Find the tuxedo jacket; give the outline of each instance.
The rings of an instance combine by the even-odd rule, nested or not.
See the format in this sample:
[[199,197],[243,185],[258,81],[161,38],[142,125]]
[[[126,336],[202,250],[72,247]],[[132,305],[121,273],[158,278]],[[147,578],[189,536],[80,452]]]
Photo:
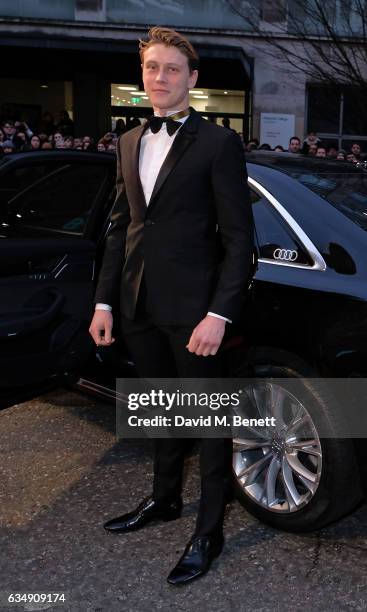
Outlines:
[[139,148],[145,125],[139,126],[120,136],[117,149],[117,193],[111,216],[111,221],[94,302],[115,304],[118,296],[122,315],[129,319],[134,319],[139,289],[144,274],[146,290],[147,309],[157,325],[171,325],[194,326],[210,311],[234,321],[239,315],[253,266],[253,222],[243,146],[237,134],[203,119],[195,110],[191,109],[191,114],[179,130],[158,175],[148,207],[139,175]]

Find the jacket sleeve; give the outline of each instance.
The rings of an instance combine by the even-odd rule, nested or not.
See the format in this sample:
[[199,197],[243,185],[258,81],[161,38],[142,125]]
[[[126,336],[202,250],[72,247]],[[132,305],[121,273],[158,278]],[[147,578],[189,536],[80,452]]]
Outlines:
[[107,234],[103,258],[98,280],[94,301],[96,303],[103,303],[111,305],[115,304],[118,300],[119,294],[121,273],[125,258],[126,233],[130,220],[130,213],[123,176],[121,168],[121,136],[117,144],[116,198],[110,216],[110,225]]
[[224,253],[221,263],[217,283],[208,310],[235,321],[239,317],[243,304],[243,299],[253,272],[254,230],[252,210],[249,189],[247,183],[247,174],[244,150],[239,136],[233,132],[228,132],[225,139],[220,142],[213,161],[211,179],[217,215],[217,222]]

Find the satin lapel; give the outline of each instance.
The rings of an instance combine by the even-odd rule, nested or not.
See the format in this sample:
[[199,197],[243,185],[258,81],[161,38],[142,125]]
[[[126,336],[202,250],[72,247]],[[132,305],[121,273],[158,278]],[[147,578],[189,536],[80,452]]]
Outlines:
[[165,160],[162,165],[156,180],[149,204],[149,209],[150,211],[156,197],[170,174],[184,153],[190,145],[196,138],[197,124],[201,117],[194,110],[192,115],[180,129]]
[[142,138],[144,131],[144,125],[142,125],[140,129],[136,130],[133,136],[131,144],[131,153],[129,163],[129,182],[132,188],[134,201],[137,205],[145,214],[147,207],[143,189],[140,178],[139,167],[139,158],[141,138]]

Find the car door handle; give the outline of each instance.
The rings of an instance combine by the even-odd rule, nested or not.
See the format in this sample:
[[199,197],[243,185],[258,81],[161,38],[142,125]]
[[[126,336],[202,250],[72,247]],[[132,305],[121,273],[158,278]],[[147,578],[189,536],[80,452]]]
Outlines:
[[[39,293],[30,300],[20,311],[2,315],[2,319],[0,323],[0,339],[14,337],[21,335],[28,335],[40,330],[53,320],[62,309],[65,299],[63,295],[56,290],[51,289],[46,292]],[[50,296],[52,300],[50,304],[45,307],[39,304]]]

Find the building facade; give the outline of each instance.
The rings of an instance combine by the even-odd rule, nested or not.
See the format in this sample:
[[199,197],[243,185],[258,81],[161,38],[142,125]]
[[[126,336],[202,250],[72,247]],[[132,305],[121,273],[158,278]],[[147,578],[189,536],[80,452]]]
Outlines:
[[145,117],[150,113],[149,104],[142,88],[140,63],[138,53],[138,38],[144,38],[150,25],[171,26],[188,36],[197,49],[201,58],[200,75],[196,88],[191,93],[191,104],[209,118],[219,122],[225,117],[230,118],[232,126],[246,139],[256,137],[271,144],[286,144],[289,136],[296,134],[302,139],[309,128],[316,129],[339,147],[349,137],[365,139],[363,133],[345,133],[341,113],[345,112],[344,92],[337,92],[338,99],[324,112],[320,108],[320,90],[312,84],[301,70],[290,70],[284,61],[276,60],[267,53],[265,42],[246,20],[246,14],[256,14],[266,27],[273,27],[280,19],[279,7],[283,7],[284,1],[198,0],[2,0],[0,4],[0,46],[2,60],[0,70],[0,113],[3,118],[15,116],[37,123],[46,111],[54,115],[66,109],[75,121],[75,130],[78,135],[89,134],[97,137],[111,129],[111,121],[121,117]]

